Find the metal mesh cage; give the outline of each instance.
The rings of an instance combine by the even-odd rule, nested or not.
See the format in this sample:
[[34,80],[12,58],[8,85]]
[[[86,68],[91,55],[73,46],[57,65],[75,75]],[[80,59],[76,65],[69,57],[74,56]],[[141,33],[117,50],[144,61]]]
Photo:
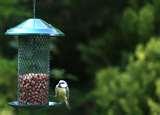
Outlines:
[[[19,45],[18,52],[18,102],[17,100],[10,103],[11,106],[16,107],[41,107],[43,106],[48,107],[52,107],[57,103],[53,102],[49,102],[49,69],[49,40],[50,38],[54,38],[60,36],[64,36],[64,33],[57,28],[48,23],[41,19],[35,18],[31,18],[26,20],[20,24],[12,28],[9,29],[4,33],[8,36],[12,38],[18,38]],[[31,105],[37,105],[35,106],[29,106]]]
[[19,38],[18,40],[19,44],[18,53],[18,76],[19,74],[18,81],[18,100],[20,104],[31,105],[43,105],[48,104],[49,84],[49,39],[45,38],[38,38],[34,37],[32,38]]

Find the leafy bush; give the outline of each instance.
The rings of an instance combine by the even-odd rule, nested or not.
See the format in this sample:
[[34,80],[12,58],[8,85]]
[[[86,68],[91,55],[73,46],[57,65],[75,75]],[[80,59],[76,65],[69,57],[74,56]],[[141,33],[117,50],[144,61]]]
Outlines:
[[138,45],[136,50],[133,56],[132,55],[129,61],[129,62],[124,71],[121,70],[117,68],[106,68],[99,71],[96,76],[96,87],[94,91],[94,92],[96,99],[96,104],[98,105],[97,110],[99,110],[101,114],[110,115],[143,115],[141,114],[148,115],[158,115],[160,114],[159,107],[160,102],[159,98],[160,94],[160,82],[159,78],[160,74],[159,67],[160,69],[160,42],[157,38],[153,38],[145,45]]

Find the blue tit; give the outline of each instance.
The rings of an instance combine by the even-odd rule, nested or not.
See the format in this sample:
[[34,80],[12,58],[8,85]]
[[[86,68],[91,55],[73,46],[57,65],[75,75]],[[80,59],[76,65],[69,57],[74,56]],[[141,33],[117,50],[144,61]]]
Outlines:
[[69,88],[67,82],[63,80],[60,80],[58,84],[56,85],[55,90],[55,96],[60,102],[64,102],[65,103],[67,108],[70,109],[70,106],[68,101],[69,99]]

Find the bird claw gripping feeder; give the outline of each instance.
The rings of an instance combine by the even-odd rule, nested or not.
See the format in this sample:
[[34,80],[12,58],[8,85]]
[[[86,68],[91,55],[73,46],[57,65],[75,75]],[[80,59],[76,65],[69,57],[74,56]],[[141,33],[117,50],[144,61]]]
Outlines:
[[45,106],[50,107],[55,105],[57,103],[53,102],[49,102],[49,78],[50,74],[49,59],[50,56],[49,51],[50,38],[52,38],[60,36],[64,36],[63,32],[49,24],[43,20],[42,19],[38,19],[34,17],[25,21],[17,26],[13,28],[7,30],[5,34],[10,37],[14,37],[18,38],[18,86],[17,101],[12,101],[14,102],[8,103],[12,106],[17,107],[28,107],[32,106],[36,107],[41,106]]

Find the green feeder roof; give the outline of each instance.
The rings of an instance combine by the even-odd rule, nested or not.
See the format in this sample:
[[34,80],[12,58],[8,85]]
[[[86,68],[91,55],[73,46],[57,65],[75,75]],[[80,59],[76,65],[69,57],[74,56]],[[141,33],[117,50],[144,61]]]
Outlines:
[[49,37],[64,36],[64,33],[62,32],[58,29],[54,27],[50,24],[49,24],[43,20],[41,19],[32,18],[28,19],[15,27],[12,28],[7,30],[5,34],[11,36],[21,36],[36,35],[48,36]]

